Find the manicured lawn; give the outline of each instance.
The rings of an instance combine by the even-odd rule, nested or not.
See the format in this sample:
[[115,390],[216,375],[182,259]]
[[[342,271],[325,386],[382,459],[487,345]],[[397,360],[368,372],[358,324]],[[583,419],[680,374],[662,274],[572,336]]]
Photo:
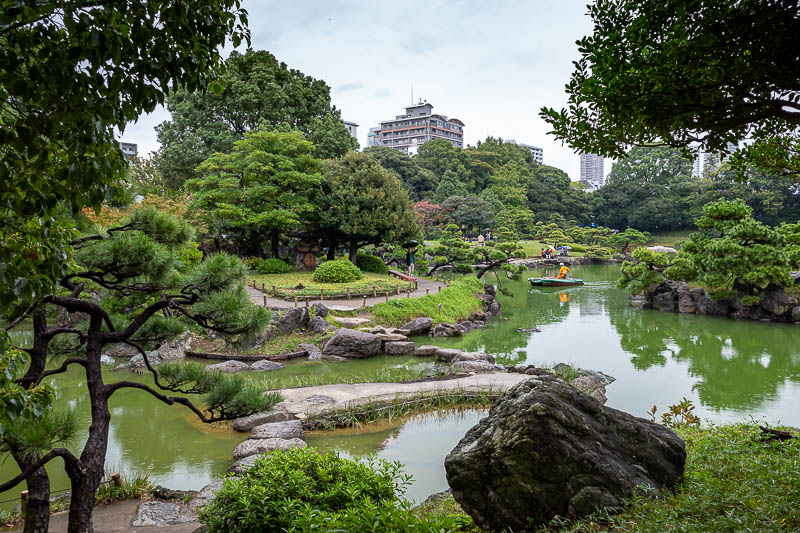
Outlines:
[[[525,251],[529,258],[539,258],[542,249],[551,245],[535,240],[530,240],[528,241],[520,241],[521,246]],[[584,253],[573,250],[569,250],[569,255],[573,257],[584,257]]]
[[[483,292],[483,283],[475,277],[468,277],[453,282],[451,286],[435,294],[418,298],[407,299],[403,298],[394,300],[374,306],[372,310],[376,322],[381,324],[399,326],[414,318],[427,316],[433,318],[434,324],[445,322],[456,322],[467,319],[471,314],[482,312],[482,301],[476,297],[475,293]],[[439,307],[441,303],[441,312]]]
[[293,272],[285,274],[273,274],[269,275],[253,274],[248,278],[248,283],[252,284],[252,280],[256,279],[256,287],[261,288],[262,282],[271,296],[271,287],[275,285],[279,298],[290,299],[292,294],[292,288],[296,297],[308,297],[319,298],[321,288],[326,296],[345,295],[348,287],[352,296],[366,294],[371,295],[374,289],[379,294],[389,291],[395,293],[398,286],[402,290],[408,289],[408,283],[391,276],[364,272],[361,280],[345,283],[321,283],[313,281],[313,272]]
[[678,230],[662,232],[654,232],[652,237],[646,244],[646,246],[654,246],[658,245],[662,246],[675,247],[682,241],[688,240],[689,234],[697,230],[688,229],[683,230]]

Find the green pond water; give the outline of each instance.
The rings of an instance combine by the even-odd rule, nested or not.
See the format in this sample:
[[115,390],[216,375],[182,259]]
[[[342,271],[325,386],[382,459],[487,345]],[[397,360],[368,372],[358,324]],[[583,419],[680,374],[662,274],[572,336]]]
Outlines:
[[[602,371],[618,379],[607,388],[608,405],[642,417],[655,404],[661,412],[684,397],[691,399],[703,421],[722,423],[751,418],[800,427],[800,327],[666,313],[629,307],[627,292],[614,288],[619,269],[618,265],[575,267],[574,275],[587,281],[585,286],[561,290],[532,288],[525,282],[501,281],[514,297],[499,296],[503,314],[486,328],[457,339],[416,338],[419,343],[433,343],[495,354],[501,364],[554,364],[560,362]],[[165,406],[139,390],[122,390],[111,398],[111,433],[107,464],[109,471],[150,471],[152,480],[175,489],[198,489],[223,473],[229,465],[233,448],[247,435],[197,423],[185,408]],[[404,463],[415,480],[407,495],[418,502],[428,494],[446,489],[442,459],[483,413],[472,411],[417,416],[350,430],[309,434],[309,444],[352,456],[371,454]],[[408,357],[377,357],[338,363],[296,361],[277,371],[252,376],[257,380],[272,380],[282,375],[324,379],[334,374],[354,376],[375,375],[397,366],[422,369],[433,360]],[[88,402],[79,378],[79,368],[54,380],[59,405],[86,417]],[[50,467],[53,490],[69,488],[60,461]],[[148,377],[113,371],[110,363],[105,374],[107,382],[124,379],[151,381]],[[0,463],[0,481],[18,473],[12,460]],[[29,331],[14,332],[17,344],[24,345],[31,341]],[[0,501],[17,497],[20,489],[0,494]],[[536,327],[542,331],[530,333],[516,331]],[[547,272],[533,269],[528,276],[538,276]],[[14,503],[1,503],[0,508],[10,508]],[[71,447],[80,450],[81,439]]]

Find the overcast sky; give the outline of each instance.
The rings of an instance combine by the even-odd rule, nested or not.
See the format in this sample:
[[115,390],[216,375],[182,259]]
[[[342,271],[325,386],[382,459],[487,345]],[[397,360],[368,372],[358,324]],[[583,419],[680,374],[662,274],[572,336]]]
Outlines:
[[[564,169],[574,181],[579,177],[579,156],[546,134],[549,128],[537,115],[543,105],[559,109],[566,104],[565,85],[572,70],[572,62],[578,58],[576,40],[592,31],[591,22],[586,15],[586,0],[440,0],[387,2],[338,0],[243,1],[248,12],[253,48],[268,50],[290,67],[328,82],[333,102],[341,111],[343,119],[358,123],[358,141],[364,148],[369,128],[400,113],[411,101],[412,86],[415,101],[421,98],[433,104],[435,113],[458,118],[465,123],[465,142],[472,145],[490,135],[544,148],[544,163]],[[160,109],[126,128],[123,140],[138,143],[142,156],[158,148],[154,126],[169,117],[167,111]],[[610,161],[606,161],[606,174],[610,169]]]

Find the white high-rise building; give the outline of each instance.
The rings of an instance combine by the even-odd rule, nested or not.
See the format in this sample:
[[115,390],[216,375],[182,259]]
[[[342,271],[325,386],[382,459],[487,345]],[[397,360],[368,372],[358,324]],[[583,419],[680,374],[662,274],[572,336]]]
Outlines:
[[542,148],[523,143],[519,143],[512,139],[508,139],[504,142],[512,143],[526,148],[530,150],[534,158],[539,164],[543,164],[543,150]]
[[702,152],[696,152],[693,162],[692,177],[701,177],[703,170],[703,159],[705,154]]
[[357,130],[358,124],[348,121],[343,121],[348,130],[348,131],[352,137],[357,138]]
[[580,153],[580,160],[581,164],[580,173],[580,182],[584,183],[590,190],[597,190],[605,184],[604,173],[604,158],[598,155],[589,153]]

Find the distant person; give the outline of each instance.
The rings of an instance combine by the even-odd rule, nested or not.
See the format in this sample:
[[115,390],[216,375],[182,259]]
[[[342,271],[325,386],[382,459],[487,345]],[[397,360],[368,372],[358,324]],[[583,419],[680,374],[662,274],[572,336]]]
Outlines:
[[470,245],[472,242],[472,240],[473,238],[471,230],[469,230],[468,234],[468,238]]
[[408,273],[410,276],[414,276],[415,263],[415,259],[414,255],[417,250],[418,249],[409,247],[407,250],[406,258],[408,265]]
[[479,234],[477,240],[479,246],[484,246],[484,242],[485,240],[483,234]]
[[545,259],[546,257],[546,252],[545,248],[541,248],[540,253],[540,259]]
[[570,279],[572,276],[572,271],[562,262],[558,265],[560,265],[560,269],[556,277],[556,279]]

